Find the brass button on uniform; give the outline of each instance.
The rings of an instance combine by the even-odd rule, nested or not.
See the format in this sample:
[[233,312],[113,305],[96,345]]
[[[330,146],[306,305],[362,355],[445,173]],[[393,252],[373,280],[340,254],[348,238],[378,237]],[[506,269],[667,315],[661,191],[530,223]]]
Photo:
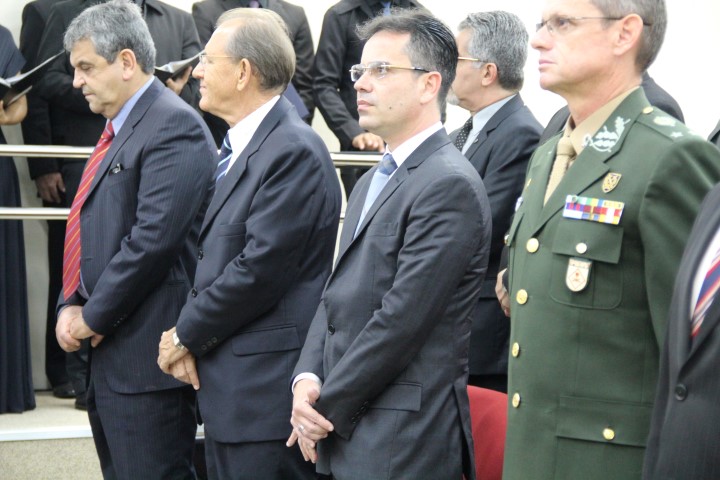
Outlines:
[[603,431],[603,438],[608,441],[612,441],[615,437],[615,431],[611,428],[605,428]]
[[506,234],[503,239],[503,243],[506,245],[508,245],[509,239],[509,234]]
[[586,253],[588,249],[588,247],[586,243],[580,242],[582,243],[578,243],[575,248],[577,252],[577,253],[582,254]]
[[517,292],[516,296],[516,300],[519,304],[523,305],[527,302],[528,298],[528,294],[526,290],[522,289]]
[[514,393],[512,399],[512,406],[515,408],[519,408],[519,406],[521,402],[521,398],[519,393]]
[[511,352],[513,357],[517,358],[519,356],[520,352],[520,347],[519,343],[515,342],[512,347],[512,348]]
[[536,238],[532,238],[528,240],[526,244],[526,248],[529,253],[534,253],[538,251],[539,247],[539,242]]

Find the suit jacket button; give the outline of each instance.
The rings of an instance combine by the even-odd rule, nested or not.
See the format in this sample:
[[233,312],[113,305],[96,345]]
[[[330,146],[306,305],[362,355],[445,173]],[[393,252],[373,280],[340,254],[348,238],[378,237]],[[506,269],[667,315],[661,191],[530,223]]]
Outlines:
[[213,343],[211,344],[216,344],[218,341],[216,337],[212,337],[211,342]]
[[686,399],[688,393],[688,389],[687,388],[684,384],[681,383],[676,385],[675,390],[675,396],[677,400],[682,401]]
[[335,333],[335,328],[333,324],[329,324],[328,327],[328,332],[331,336],[332,335]]
[[202,260],[204,256],[204,253],[202,249],[201,248],[198,252],[198,260]]
[[201,350],[205,351],[206,349],[207,351],[207,346],[205,345],[201,345]]
[[192,297],[197,297],[197,293],[198,293],[196,288],[192,288],[192,291],[191,289],[190,293]]

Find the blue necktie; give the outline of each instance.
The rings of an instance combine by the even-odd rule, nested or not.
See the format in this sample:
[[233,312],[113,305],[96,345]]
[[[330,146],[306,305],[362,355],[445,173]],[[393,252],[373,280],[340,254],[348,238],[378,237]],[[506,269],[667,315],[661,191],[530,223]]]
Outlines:
[[216,184],[226,175],[231,157],[232,157],[232,149],[230,144],[229,133],[228,133],[223,141],[219,154],[220,160],[219,160],[215,174]]
[[384,8],[383,9],[383,16],[387,16],[391,15],[391,1],[385,1],[381,2]]
[[377,169],[374,174],[370,185],[367,194],[359,220],[354,233],[354,237],[357,235],[359,228],[363,221],[367,213],[380,193],[394,171],[398,168],[395,161],[390,153],[385,153]]

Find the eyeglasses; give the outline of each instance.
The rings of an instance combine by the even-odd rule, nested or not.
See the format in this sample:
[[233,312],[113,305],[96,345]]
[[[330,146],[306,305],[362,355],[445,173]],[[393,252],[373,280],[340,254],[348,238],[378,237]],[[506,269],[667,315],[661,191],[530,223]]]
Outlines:
[[586,16],[575,17],[557,16],[553,16],[536,24],[536,31],[540,31],[543,27],[547,27],[547,32],[551,35],[567,33],[577,22],[585,20],[595,20],[618,21],[625,17],[608,17]]
[[487,63],[486,61],[476,58],[460,56],[458,58],[459,61],[465,60],[464,61],[478,62],[481,63]]
[[232,56],[222,55],[208,55],[204,53],[201,53],[198,58],[199,58],[199,63],[205,66],[213,62],[209,62],[208,59],[217,58],[236,58]]
[[381,80],[387,74],[389,70],[394,69],[417,71],[428,73],[431,71],[420,67],[412,66],[400,66],[388,64],[384,62],[372,62],[366,66],[361,64],[353,65],[349,70],[352,82],[356,82],[366,73]]

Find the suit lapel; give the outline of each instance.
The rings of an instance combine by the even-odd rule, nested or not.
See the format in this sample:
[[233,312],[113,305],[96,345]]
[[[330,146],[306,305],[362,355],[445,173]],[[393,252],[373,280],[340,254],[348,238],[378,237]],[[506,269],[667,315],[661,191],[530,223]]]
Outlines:
[[[607,164],[622,148],[625,138],[644,108],[650,106],[640,88],[629,95],[608,118],[605,123],[592,138],[588,138],[585,146],[563,178],[542,209],[532,234],[537,233],[558,211],[564,209],[567,195],[580,195],[589,187],[595,183],[611,169]],[[553,154],[547,166],[547,175],[541,178],[543,188],[539,189],[543,198],[533,199],[542,203],[550,172],[555,156],[558,138],[552,142]]]
[[[519,94],[517,94],[498,110],[488,121],[473,141],[469,148],[466,150],[465,155],[468,159],[472,158],[480,147],[488,138],[491,132],[495,129],[506,119],[515,112],[521,108],[524,104]],[[479,171],[481,172],[481,176],[484,176],[486,165],[481,165]]]
[[288,112],[291,107],[290,103],[281,95],[278,101],[263,120],[246,147],[240,154],[223,179],[219,182],[207,211],[200,232],[200,236],[204,233],[215,217],[232,193],[243,174],[247,166],[249,160],[258,150],[267,137],[280,121]]
[[[336,269],[350,248],[361,239],[363,232],[381,207],[394,193],[403,182],[411,175],[414,170],[434,152],[451,142],[444,129],[440,129],[423,142],[401,165],[382,190],[367,213],[355,237],[353,237],[362,208],[369,188],[370,181],[366,182],[361,193],[348,208],[347,221],[343,228],[338,257],[336,263]],[[369,172],[368,176],[375,173],[377,166]]]
[[111,145],[100,164],[91,184],[88,194],[89,197],[112,165],[116,155],[134,132],[134,127],[143,117],[149,108],[162,91],[164,87],[159,80],[155,78],[149,88],[140,97],[128,116],[121,129],[113,139]]

